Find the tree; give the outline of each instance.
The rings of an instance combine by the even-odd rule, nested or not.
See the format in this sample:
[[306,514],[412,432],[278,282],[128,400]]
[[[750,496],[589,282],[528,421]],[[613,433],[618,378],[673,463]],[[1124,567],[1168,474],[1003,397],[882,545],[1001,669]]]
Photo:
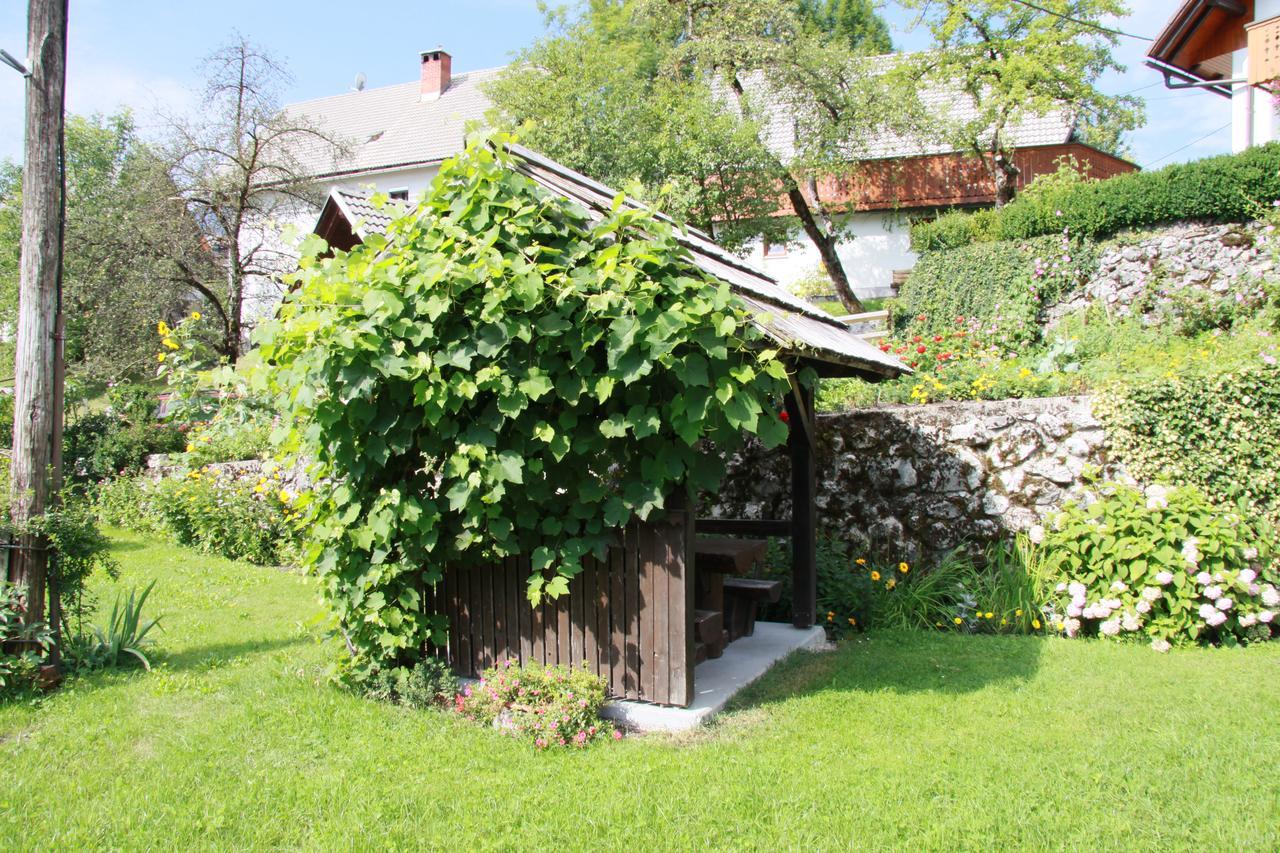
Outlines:
[[778,215],[793,214],[816,249],[842,301],[854,311],[861,309],[836,250],[840,230],[819,192],[821,176],[854,169],[863,145],[878,133],[910,118],[910,95],[892,69],[863,55],[880,51],[886,43],[874,37],[855,45],[854,28],[833,33],[836,12],[853,28],[853,11],[840,12],[840,5],[785,0],[589,0],[574,20],[562,12],[551,17],[552,34],[536,43],[489,91],[497,107],[514,121],[533,119],[528,142],[568,165],[616,186],[638,181],[652,198],[667,184],[665,202],[730,246],[758,236],[777,237],[787,232]]
[[203,233],[206,246],[216,260],[216,279],[189,259],[174,259],[180,278],[204,300],[223,326],[221,353],[231,361],[237,360],[243,346],[249,298],[259,297],[273,303],[280,293],[279,276],[290,270],[296,259],[273,223],[293,219],[299,211],[315,209],[321,199],[321,188],[311,181],[302,161],[337,163],[347,152],[346,144],[303,118],[280,110],[278,92],[289,79],[286,70],[273,57],[241,36],[205,60],[207,81],[198,115],[169,119],[171,176]]
[[886,54],[894,51],[888,25],[876,12],[870,0],[798,0],[798,13],[816,32],[843,43],[859,53]]
[[[66,353],[69,373],[95,384],[146,375],[155,355],[154,327],[157,319],[175,319],[189,296],[189,288],[177,281],[175,259],[192,264],[209,263],[207,250],[201,248],[199,234],[156,151],[137,137],[132,116],[126,111],[112,116],[66,117],[66,226],[63,271],[63,299],[67,314]],[[11,212],[20,202],[21,168],[8,163],[0,169],[0,244],[18,243]],[[5,258],[0,258],[0,322],[10,322],[10,292],[16,292],[16,275],[10,276]]]
[[1026,119],[1063,109],[1077,119],[1082,138],[1106,150],[1117,150],[1123,132],[1139,126],[1143,117],[1141,102],[1130,96],[1107,96],[1098,89],[1097,80],[1108,70],[1124,70],[1111,53],[1118,38],[1104,27],[1104,19],[1128,14],[1123,0],[1041,0],[1036,5],[1013,0],[904,0],[906,5],[919,10],[933,36],[934,50],[924,55],[920,67],[922,78],[958,91],[977,107],[971,115],[939,117],[941,134],[959,148],[981,158],[995,184],[997,206],[1013,199],[1019,170],[1014,162],[1010,129]]

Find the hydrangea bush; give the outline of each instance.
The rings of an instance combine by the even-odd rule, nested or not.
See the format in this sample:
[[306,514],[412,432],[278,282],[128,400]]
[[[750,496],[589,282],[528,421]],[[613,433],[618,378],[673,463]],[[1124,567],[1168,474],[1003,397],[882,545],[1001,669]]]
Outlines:
[[587,669],[529,664],[522,668],[509,659],[485,671],[477,684],[465,686],[455,700],[456,710],[464,716],[513,736],[530,738],[539,751],[553,746],[582,747],[602,738],[621,738],[621,733],[610,723],[600,718],[599,712],[606,700],[606,682]]
[[1069,503],[1048,530],[1033,530],[1034,538],[1041,540],[1042,571],[1055,590],[1044,611],[1050,625],[1067,636],[1146,637],[1162,652],[1174,644],[1193,641],[1228,645],[1270,639],[1277,631],[1275,619],[1280,610],[1277,567],[1268,530],[1238,513],[1217,508],[1197,487],[1148,486],[1145,490],[1125,484],[1105,483],[1094,500]]

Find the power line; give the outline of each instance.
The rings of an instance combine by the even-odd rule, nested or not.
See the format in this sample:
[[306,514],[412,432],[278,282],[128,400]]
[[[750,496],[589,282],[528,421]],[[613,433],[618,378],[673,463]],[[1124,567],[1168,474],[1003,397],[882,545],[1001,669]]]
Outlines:
[[1164,160],[1230,127],[1232,122],[1228,122],[1220,127],[1174,150],[1169,152],[1161,157],[1151,161],[1144,165],[1142,168],[1147,169]]
[[1022,5],[1076,24],[1082,26],[1113,35],[1126,37],[1142,41],[1153,42],[1153,38],[1137,35],[1117,29],[1110,28],[1049,9],[1027,0],[1013,0]]

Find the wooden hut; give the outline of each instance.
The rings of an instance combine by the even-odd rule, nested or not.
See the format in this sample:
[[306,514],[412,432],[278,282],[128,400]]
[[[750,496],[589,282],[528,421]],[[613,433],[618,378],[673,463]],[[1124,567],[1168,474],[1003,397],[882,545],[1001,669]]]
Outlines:
[[[633,522],[618,533],[605,561],[588,558],[565,595],[532,608],[523,595],[530,569],[526,558],[511,558],[494,567],[449,566],[442,582],[428,592],[424,607],[449,617],[449,641],[438,653],[447,656],[458,673],[471,677],[501,660],[587,666],[608,680],[613,697],[686,707],[694,696],[694,666],[703,658],[721,655],[727,643],[752,631],[757,600],[776,596],[776,585],[742,577],[763,555],[765,537],[790,537],[793,558],[793,626],[811,628],[816,618],[815,414],[812,392],[795,381],[798,370],[811,366],[820,377],[860,377],[875,381],[908,372],[901,362],[868,343],[832,316],[793,295],[700,232],[690,229],[679,238],[699,267],[730,286],[754,316],[756,323],[786,354],[792,367],[791,394],[787,396],[793,508],[791,519],[696,519],[696,500],[674,502],[662,518]],[[365,195],[335,189],[323,209],[315,232],[336,248],[346,250],[390,225],[389,211],[374,208]],[[576,202],[597,217],[609,209],[617,192],[520,146],[511,146],[515,168],[543,187]],[[699,533],[737,538],[703,538]]]

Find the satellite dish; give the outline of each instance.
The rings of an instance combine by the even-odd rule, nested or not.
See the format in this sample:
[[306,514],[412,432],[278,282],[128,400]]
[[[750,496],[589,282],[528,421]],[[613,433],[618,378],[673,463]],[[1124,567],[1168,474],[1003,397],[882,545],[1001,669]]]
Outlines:
[[367,80],[366,76],[362,71],[355,76],[354,85],[354,91],[362,91],[365,87]]

